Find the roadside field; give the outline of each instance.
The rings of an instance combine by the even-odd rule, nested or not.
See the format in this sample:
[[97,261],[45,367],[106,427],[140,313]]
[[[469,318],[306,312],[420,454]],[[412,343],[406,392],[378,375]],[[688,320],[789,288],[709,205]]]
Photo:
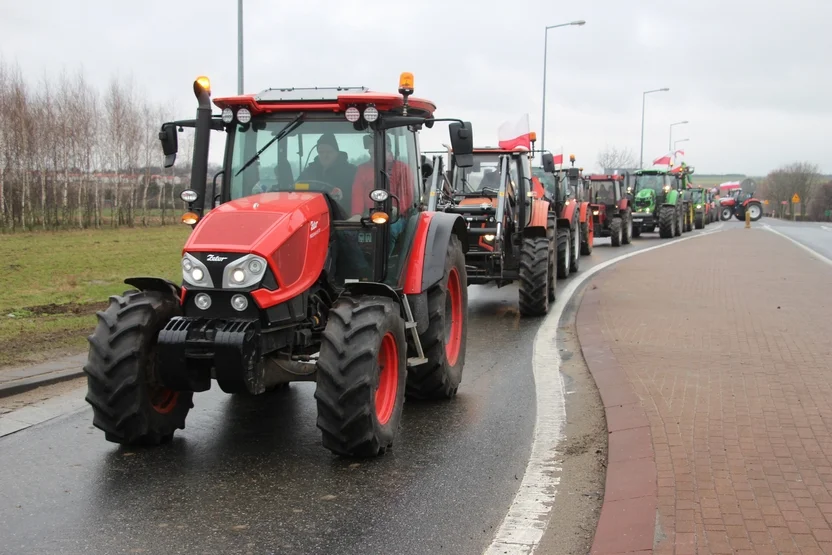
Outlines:
[[181,248],[190,231],[189,227],[180,224],[160,227],[48,232],[0,235],[0,368],[44,361],[54,356],[81,351],[86,348],[86,337],[96,325],[95,311],[105,308],[109,296],[130,289],[123,281],[126,277],[143,275],[165,277],[177,283],[181,280],[180,266]]

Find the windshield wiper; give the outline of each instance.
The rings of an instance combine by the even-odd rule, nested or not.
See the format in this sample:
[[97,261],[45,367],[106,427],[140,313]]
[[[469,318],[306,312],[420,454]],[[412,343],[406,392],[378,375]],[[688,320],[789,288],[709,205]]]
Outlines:
[[301,113],[291,121],[272,139],[268,142],[251,158],[234,174],[235,178],[237,176],[250,166],[254,161],[259,159],[260,155],[274,143],[282,139],[302,124],[306,113]]

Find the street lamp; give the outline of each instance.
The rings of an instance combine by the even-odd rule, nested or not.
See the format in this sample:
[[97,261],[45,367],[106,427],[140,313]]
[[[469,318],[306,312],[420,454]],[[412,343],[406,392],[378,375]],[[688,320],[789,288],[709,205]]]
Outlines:
[[238,0],[238,75],[238,95],[244,94],[243,85],[243,0]]
[[672,144],[672,130],[673,126],[674,126],[682,124],[686,124],[690,123],[686,120],[670,124],[670,132],[668,148],[670,149]]
[[687,138],[683,139],[677,140],[673,142],[673,150],[675,153],[676,149],[676,145],[679,143],[689,141],[689,138]]
[[660,92],[666,92],[670,90],[669,88],[661,88],[643,92],[642,120],[641,131],[641,145],[639,167],[640,169],[643,168],[643,153],[644,131],[644,123],[645,105],[646,95],[651,93]]
[[568,23],[564,23],[545,27],[544,52],[543,92],[542,118],[541,133],[541,152],[544,152],[545,142],[545,124],[546,90],[546,76],[547,62],[548,40],[548,31],[557,27],[572,26],[583,26],[586,22],[583,20],[577,20]]

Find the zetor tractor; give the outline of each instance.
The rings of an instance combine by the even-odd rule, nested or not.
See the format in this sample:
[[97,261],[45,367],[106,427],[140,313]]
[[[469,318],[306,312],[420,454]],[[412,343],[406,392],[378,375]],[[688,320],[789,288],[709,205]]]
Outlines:
[[[227,393],[258,395],[292,381],[316,381],[317,422],[325,449],[346,456],[376,456],[392,445],[400,423],[405,394],[416,399],[451,399],[460,385],[466,352],[467,302],[465,255],[467,236],[464,219],[456,215],[421,211],[418,195],[421,185],[417,130],[448,120],[458,166],[471,165],[471,123],[433,118],[434,103],[413,97],[413,75],[404,73],[397,94],[378,93],[362,88],[284,88],[214,100],[222,115],[212,115],[210,80],[201,76],[192,85],[199,104],[195,120],[165,122],[160,133],[166,168],[173,165],[177,151],[177,127],[195,127],[191,185],[180,196],[190,206],[182,221],[194,227],[182,250],[182,286],[160,278],[137,277],[124,280],[136,289],[110,299],[109,308],[99,313],[85,369],[95,426],[104,431],[107,440],[122,444],[156,444],[170,440],[177,429],[183,430],[194,392],[209,390],[214,380]],[[223,169],[208,181],[209,137],[213,131],[225,132],[225,155]]]
[[545,196],[542,185],[532,175],[530,159],[533,152],[523,149],[478,148],[473,151],[473,164],[466,167],[460,165],[457,157],[451,158],[449,176],[446,181],[443,176],[441,159],[434,158],[433,165],[439,171],[434,171],[431,178],[429,211],[434,209],[463,217],[466,222],[469,248],[465,257],[468,284],[496,283],[499,288],[515,281],[519,282],[519,309],[522,316],[539,316],[547,313],[551,302],[555,301],[555,216],[550,202]]
[[681,235],[686,226],[687,217],[686,212],[687,205],[683,199],[681,191],[677,189],[679,182],[670,175],[667,170],[638,170],[633,173],[634,210],[633,215],[633,236],[638,237],[641,232],[653,232],[658,225],[661,238],[670,238]]
[[599,237],[610,237],[612,246],[617,247],[623,244],[629,244],[634,233],[633,220],[629,199],[623,191],[624,177],[620,175],[593,174],[588,177],[590,192],[590,203],[596,232]]
[[729,220],[733,214],[738,220],[744,220],[747,211],[751,221],[757,221],[762,218],[763,212],[762,203],[759,199],[754,198],[753,191],[742,191],[739,189],[734,189],[726,197],[719,199],[720,207],[720,219],[723,221]]

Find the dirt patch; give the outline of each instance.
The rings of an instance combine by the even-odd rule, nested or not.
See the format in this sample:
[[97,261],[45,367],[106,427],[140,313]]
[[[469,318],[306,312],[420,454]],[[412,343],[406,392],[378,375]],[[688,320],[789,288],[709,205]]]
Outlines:
[[[27,307],[18,310],[21,312],[27,313],[33,316],[54,315],[82,315],[93,314],[97,311],[106,309],[108,302],[93,302],[81,303],[69,302],[71,303],[57,304],[53,303],[49,304]],[[17,310],[12,310],[11,313],[19,312]]]
[[32,364],[36,364],[49,361],[66,356],[77,354],[85,349],[87,345],[86,337],[89,332],[85,333],[74,330],[64,330],[27,336],[23,342],[20,337],[0,340],[0,372]]

